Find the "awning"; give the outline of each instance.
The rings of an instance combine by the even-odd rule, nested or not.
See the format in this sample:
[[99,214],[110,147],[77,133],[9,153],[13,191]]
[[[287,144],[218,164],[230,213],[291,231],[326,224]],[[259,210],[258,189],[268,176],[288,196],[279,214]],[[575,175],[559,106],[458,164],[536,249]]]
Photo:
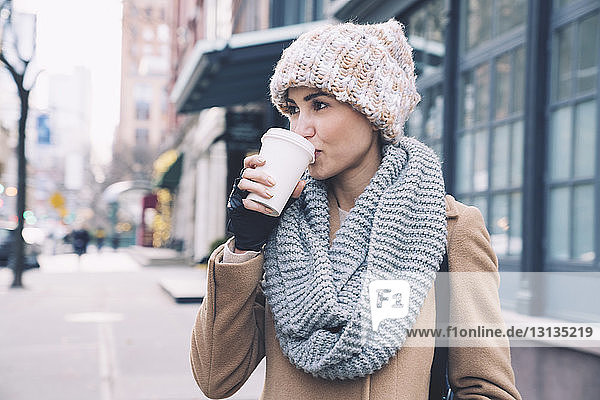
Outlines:
[[169,191],[174,191],[178,185],[181,177],[183,164],[183,158],[184,154],[180,153],[177,158],[159,178],[155,185],[158,187],[165,188],[171,190]]
[[313,22],[233,35],[228,41],[220,40],[204,40],[197,43],[176,82],[171,93],[171,101],[175,103],[177,112],[182,113],[199,111],[206,108],[217,106],[223,107],[268,99],[268,81],[283,49],[302,33],[328,22],[326,21]]
[[123,193],[134,190],[147,191],[152,190],[152,186],[150,182],[146,181],[120,181],[122,182],[117,182],[107,187],[102,194],[101,198],[103,202],[110,203],[117,202],[120,195]]
[[416,4],[419,0],[373,0],[369,1],[357,0],[347,0],[333,3],[330,11],[334,17],[342,21],[354,21],[360,23],[370,23],[383,22],[398,15],[412,6]]

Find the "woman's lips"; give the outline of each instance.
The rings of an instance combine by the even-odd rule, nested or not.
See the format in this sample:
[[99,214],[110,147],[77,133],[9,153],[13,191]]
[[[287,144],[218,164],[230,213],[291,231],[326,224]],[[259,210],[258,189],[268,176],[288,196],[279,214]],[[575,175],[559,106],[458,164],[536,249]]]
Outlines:
[[315,150],[314,157],[315,155],[315,161],[321,153],[323,151],[319,150]]

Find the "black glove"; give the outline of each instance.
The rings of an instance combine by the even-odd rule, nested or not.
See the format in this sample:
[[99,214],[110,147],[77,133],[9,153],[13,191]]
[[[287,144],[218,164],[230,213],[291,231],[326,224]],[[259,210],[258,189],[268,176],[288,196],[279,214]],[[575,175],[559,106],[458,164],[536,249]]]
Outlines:
[[234,182],[227,206],[227,231],[231,233],[235,236],[235,247],[240,250],[244,251],[249,250],[256,251],[260,251],[278,222],[280,218],[271,216],[255,211],[246,209],[242,201],[250,192],[239,189],[238,185],[241,179],[241,174]]

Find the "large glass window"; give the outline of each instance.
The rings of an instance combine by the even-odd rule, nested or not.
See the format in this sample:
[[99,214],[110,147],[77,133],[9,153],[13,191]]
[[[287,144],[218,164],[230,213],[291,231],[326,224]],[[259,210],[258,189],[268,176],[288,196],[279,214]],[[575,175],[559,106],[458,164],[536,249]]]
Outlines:
[[445,51],[444,34],[445,27],[444,18],[444,0],[432,0],[420,2],[419,6],[400,18],[405,25],[409,42],[413,48],[416,70],[418,77],[417,86],[422,99],[410,117],[405,128],[407,135],[414,136],[434,149],[438,155],[442,158],[442,138],[444,107],[443,86],[443,64]]
[[442,138],[444,106],[442,84],[437,84],[420,91],[422,98],[418,106],[408,119],[405,135],[414,136],[433,149],[441,158],[442,154]]
[[324,19],[326,10],[328,5],[332,0],[288,0],[284,1],[271,1],[271,26],[276,27],[296,24]]
[[[553,32],[552,41],[551,90],[549,112],[549,128],[547,170],[547,190],[548,202],[546,232],[548,240],[547,255],[550,260],[569,260],[592,263],[596,260],[596,231],[594,223],[598,206],[596,195],[597,175],[598,105],[597,101],[599,53],[600,39],[599,15],[597,11],[556,27]],[[559,8],[568,5],[569,1],[555,1],[554,5]]]
[[403,18],[403,21],[406,25],[406,31],[409,42],[413,48],[413,54],[415,62],[417,75],[421,77],[429,75],[433,73],[441,73],[443,69],[443,63],[445,51],[444,34],[445,27],[444,18],[444,2],[441,0],[434,0],[426,2],[422,2],[418,9],[413,10],[410,14]]
[[477,206],[485,217],[495,251],[499,256],[520,256],[522,249],[521,231],[522,211],[521,199],[522,195],[524,127],[523,117],[524,77],[524,45],[520,45],[514,49],[494,56],[489,60],[463,72],[460,89],[461,96],[459,126],[457,146],[457,195],[462,201]]
[[554,1],[553,5],[554,9],[559,9],[576,2],[581,0],[554,0]]
[[465,0],[463,3],[465,4],[464,11],[466,26],[464,37],[464,49],[467,51],[483,44],[498,36],[503,34],[525,24],[527,13],[527,0]]

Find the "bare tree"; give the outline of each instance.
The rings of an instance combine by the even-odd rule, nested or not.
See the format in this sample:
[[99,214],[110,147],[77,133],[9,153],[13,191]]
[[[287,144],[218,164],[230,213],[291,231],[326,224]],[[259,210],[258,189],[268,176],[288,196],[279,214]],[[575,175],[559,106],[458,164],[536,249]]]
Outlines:
[[24,270],[24,240],[22,234],[24,223],[24,214],[26,206],[26,166],[25,147],[26,125],[29,109],[29,96],[34,84],[35,78],[29,87],[25,87],[25,80],[28,68],[35,51],[35,15],[29,15],[30,21],[23,20],[24,23],[30,22],[33,35],[30,39],[33,43],[26,43],[31,46],[28,52],[14,29],[11,0],[0,1],[0,61],[10,73],[17,87],[20,104],[20,117],[18,127],[18,141],[17,150],[18,168],[17,199],[17,211],[18,223],[14,233],[15,237],[13,259],[13,269],[14,277],[11,287],[16,288],[22,287],[22,274]]

